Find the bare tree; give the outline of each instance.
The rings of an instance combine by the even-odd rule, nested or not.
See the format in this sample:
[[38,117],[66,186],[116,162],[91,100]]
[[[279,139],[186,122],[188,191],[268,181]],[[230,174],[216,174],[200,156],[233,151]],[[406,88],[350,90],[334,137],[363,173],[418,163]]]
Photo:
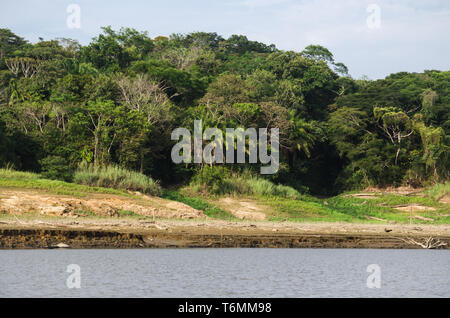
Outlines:
[[32,58],[24,57],[14,57],[16,58],[11,58],[6,60],[5,62],[9,70],[16,76],[20,73],[22,73],[25,78],[32,78],[36,73],[39,70],[40,62]]
[[16,76],[18,75],[21,70],[20,67],[20,60],[17,58],[11,58],[5,60],[5,63],[9,70]]
[[153,125],[165,122],[169,119],[169,110],[171,106],[171,102],[165,92],[165,88],[161,84],[151,80],[145,75],[140,74],[136,78],[122,77],[117,78],[116,82],[120,90],[122,102],[130,109],[135,110],[146,115],[148,122]]
[[190,69],[201,56],[205,53],[205,48],[195,44],[188,48],[180,47],[182,48],[174,48],[166,51],[162,53],[162,59],[169,61],[170,63],[174,65],[178,68],[182,70],[186,70]]

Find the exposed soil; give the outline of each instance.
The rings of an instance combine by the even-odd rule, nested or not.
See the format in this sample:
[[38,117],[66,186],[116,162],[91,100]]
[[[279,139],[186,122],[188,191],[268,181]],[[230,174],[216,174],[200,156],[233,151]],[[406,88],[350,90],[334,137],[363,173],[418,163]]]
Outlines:
[[450,204],[450,195],[447,195],[443,197],[439,200],[440,203],[449,204]]
[[345,195],[345,197],[354,197],[364,199],[373,199],[377,198],[377,193],[374,193],[369,192],[365,193],[358,193]]
[[277,223],[262,221],[244,221],[234,222],[210,220],[159,220],[155,222],[144,219],[130,219],[108,218],[103,219],[85,218],[75,220],[67,218],[52,218],[28,220],[24,218],[2,218],[0,222],[0,248],[54,248],[62,242],[72,248],[127,248],[150,247],[288,247],[331,248],[422,248],[425,243],[441,244],[438,248],[448,249],[450,245],[450,226],[442,225],[398,225],[329,223],[293,223],[283,222]]
[[[105,194],[91,194],[82,198],[50,194],[44,191],[0,189],[0,241],[0,248],[54,248],[67,245],[72,248],[120,248],[143,247],[316,247],[339,248],[422,248],[429,245],[435,248],[450,248],[450,225],[428,225],[339,223],[326,223],[272,222],[264,221],[266,213],[270,212],[269,207],[250,199],[223,198],[214,203],[242,220],[233,222],[208,218],[202,211],[194,209],[182,203],[135,193],[125,196]],[[125,217],[118,212],[122,210],[133,212],[139,216]],[[409,212],[412,206],[402,206],[403,210]],[[425,206],[415,205],[416,210],[424,210]],[[364,193],[369,197],[376,195]]]
[[50,194],[34,190],[24,191],[1,190],[0,195],[0,212],[15,215],[30,213],[53,216],[79,217],[85,215],[87,211],[93,212],[95,215],[115,217],[119,216],[119,211],[130,211],[143,216],[148,216],[164,218],[196,218],[205,217],[203,211],[195,209],[182,203],[165,200],[160,198],[143,195],[133,198],[118,195],[90,194],[88,198],[76,198],[68,196]]
[[400,187],[390,187],[380,188],[372,187],[368,187],[363,191],[366,193],[374,193],[374,192],[390,194],[405,195],[413,195],[419,193],[423,191],[423,188],[415,188],[408,186],[402,186]]
[[261,204],[256,201],[248,199],[237,199],[229,197],[219,199],[216,204],[225,210],[229,212],[234,216],[240,219],[247,220],[263,220],[267,217],[265,211],[269,208]]

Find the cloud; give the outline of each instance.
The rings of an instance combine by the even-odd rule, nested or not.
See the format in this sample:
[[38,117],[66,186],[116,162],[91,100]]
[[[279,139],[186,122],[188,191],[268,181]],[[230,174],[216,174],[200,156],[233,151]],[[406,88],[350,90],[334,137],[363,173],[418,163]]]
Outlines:
[[[325,0],[203,0],[189,1],[182,0],[152,1],[136,0],[130,5],[124,2],[100,0],[96,1],[77,0],[81,7],[82,17],[82,29],[71,30],[66,27],[66,6],[74,1],[68,0],[61,1],[41,0],[38,5],[32,0],[5,1],[0,12],[0,27],[6,27],[35,42],[40,35],[46,39],[58,37],[70,37],[81,40],[83,44],[88,43],[91,37],[98,35],[101,26],[111,25],[115,28],[125,26],[148,31],[151,36],[198,31],[216,32],[226,37],[232,34],[240,34],[247,35],[249,39],[274,44],[280,49],[300,51],[309,44],[320,44],[331,50],[337,61],[345,63],[355,78],[365,74],[372,78],[380,78],[397,71],[422,71],[426,69],[450,69],[450,61],[447,56],[450,49],[450,41],[445,40],[450,32],[450,2],[446,0],[349,0],[345,1]],[[372,3],[379,5],[381,10],[381,29],[369,29],[366,22],[369,13],[366,9]]]
[[252,8],[264,7],[277,5],[284,4],[288,2],[290,2],[290,0],[247,0],[243,1],[240,1],[236,4]]

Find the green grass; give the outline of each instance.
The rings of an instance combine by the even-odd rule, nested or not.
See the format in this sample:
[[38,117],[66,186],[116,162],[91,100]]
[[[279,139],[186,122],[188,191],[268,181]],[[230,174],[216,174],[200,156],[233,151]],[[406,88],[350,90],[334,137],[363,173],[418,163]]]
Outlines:
[[82,197],[90,193],[103,193],[108,194],[129,195],[123,190],[118,190],[109,188],[88,186],[56,180],[44,179],[38,174],[30,172],[23,172],[10,169],[0,169],[0,187],[8,187],[32,189],[43,190],[57,194],[77,196],[78,197]]
[[90,217],[102,217],[98,215],[96,215],[93,211],[89,210],[85,210],[87,211],[77,211],[77,214],[79,214],[83,216]]
[[118,212],[120,217],[143,217],[143,216],[132,211],[126,210],[119,210]]
[[246,181],[250,190],[248,194],[253,194],[257,196],[270,197],[278,197],[292,199],[296,199],[300,198],[300,193],[292,187],[281,185],[276,185],[268,180],[263,179],[259,178],[251,178]]
[[288,200],[284,198],[277,197],[270,198],[260,197],[259,200],[273,208],[273,209],[268,218],[270,221],[293,221],[300,222],[309,221],[314,222],[318,221],[337,222],[349,222],[353,221],[353,218],[347,214],[338,212],[324,204],[318,200]]
[[432,198],[436,200],[438,200],[447,195],[447,196],[450,195],[450,182],[446,182],[446,183],[435,184],[435,185],[428,188],[423,191],[423,193],[427,196]]
[[115,165],[105,166],[96,166],[92,164],[81,164],[80,166],[74,175],[74,182],[83,185],[110,188],[137,191],[155,196],[159,196],[162,194],[162,190],[159,184],[155,182],[152,178],[138,172],[128,170]]
[[[267,219],[272,221],[317,222],[323,221],[330,222],[350,222],[373,223],[388,222],[409,223],[409,212],[393,209],[397,206],[412,204],[418,204],[435,208],[435,211],[416,211],[412,214],[433,219],[433,222],[416,219],[412,219],[414,224],[450,224],[450,205],[438,202],[440,198],[450,193],[450,183],[438,184],[426,189],[421,193],[414,195],[379,194],[369,199],[349,196],[352,192],[325,199],[320,199],[306,194],[298,195],[296,191],[291,193],[292,188],[275,185],[269,181],[262,179],[236,178],[236,187],[244,187],[243,182],[252,184],[254,189],[248,197],[268,206]],[[90,193],[99,193],[120,195],[133,197],[124,190],[90,186],[45,179],[36,173],[15,171],[10,169],[0,169],[0,187],[9,187],[44,190],[52,193],[82,197]],[[219,197],[208,193],[201,195],[191,192],[192,188],[188,187],[179,191],[163,190],[161,196],[166,199],[181,202],[199,210],[203,210],[208,217],[227,220],[238,220],[228,212],[214,205],[214,200]],[[119,211],[120,217],[139,217],[135,212],[125,211]],[[86,211],[86,216],[96,216],[91,211]],[[385,221],[374,220],[367,217],[379,218]]]
[[197,173],[192,179],[189,185],[191,192],[196,192],[201,194],[218,195],[250,196],[275,197],[281,197],[291,199],[296,199],[300,198],[300,193],[295,189],[289,186],[275,184],[269,180],[253,175],[248,171],[240,174],[230,171],[223,167],[213,167],[205,166],[202,170]]
[[284,212],[288,212],[291,218],[302,220],[307,219],[312,220],[341,221],[378,223],[384,221],[379,221],[372,219],[368,219],[371,217],[401,223],[409,223],[409,212],[397,210],[393,208],[402,205],[417,204],[434,208],[437,210],[419,211],[414,211],[413,216],[417,215],[435,220],[433,221],[428,221],[413,219],[413,223],[447,224],[450,223],[450,217],[440,215],[449,213],[449,206],[441,203],[431,198],[420,196],[410,196],[389,194],[379,195],[369,199],[347,196],[346,193],[338,196],[324,200],[320,200],[316,199],[308,201],[293,202],[280,200],[278,210]]
[[[325,199],[321,199],[305,194],[300,194],[293,188],[276,184],[264,179],[255,177],[235,176],[226,180],[233,182],[233,186],[225,191],[220,191],[220,194],[212,194],[207,191],[200,191],[191,185],[183,190],[189,193],[198,192],[206,199],[217,197],[221,195],[233,195],[239,197],[246,197],[254,199],[268,206],[267,219],[271,221],[318,222],[322,221],[331,222],[387,223],[385,222],[409,223],[409,212],[395,209],[395,207],[412,204],[416,204],[434,208],[434,210],[413,211],[412,224],[450,224],[450,208],[448,204],[439,203],[439,198],[449,194],[450,183],[439,184],[427,189],[417,195],[379,194],[370,199],[350,196],[352,192]],[[433,221],[421,220],[413,217],[420,216],[434,220]]]
[[178,191],[168,190],[164,190],[162,197],[166,199],[181,202],[189,206],[198,210],[203,210],[205,215],[212,218],[220,219],[224,219],[228,220],[235,219],[230,213],[219,208],[211,204],[206,202],[200,198],[187,196],[183,194]]
[[[274,197],[256,196],[257,200],[273,208],[267,218],[272,221],[316,222],[321,221],[334,222],[382,223],[386,222],[409,223],[410,212],[393,209],[396,207],[411,204],[416,204],[434,208],[436,210],[418,211],[413,211],[413,216],[419,216],[435,220],[433,221],[426,221],[413,218],[411,223],[418,224],[450,224],[450,206],[439,202],[438,199],[447,193],[448,189],[448,185],[438,185],[429,190],[425,190],[424,193],[414,196],[390,194],[379,194],[370,199],[349,196],[351,193],[342,194],[331,198],[323,199],[316,198],[308,195],[301,195],[301,199],[296,200],[279,197]],[[369,219],[372,217],[384,220]]]

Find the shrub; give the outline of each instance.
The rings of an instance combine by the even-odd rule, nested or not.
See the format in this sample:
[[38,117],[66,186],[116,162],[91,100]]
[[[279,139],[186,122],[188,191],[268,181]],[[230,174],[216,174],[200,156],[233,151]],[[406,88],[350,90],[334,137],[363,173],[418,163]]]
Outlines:
[[423,191],[426,196],[433,198],[437,200],[441,199],[442,197],[450,195],[450,182],[446,182],[444,183],[439,183],[427,188]]
[[196,191],[204,190],[210,193],[215,194],[222,194],[229,193],[230,189],[230,185],[227,179],[230,175],[230,173],[225,167],[219,166],[214,166],[212,167],[208,166],[204,166],[192,179],[191,184]]
[[68,163],[65,158],[58,156],[49,156],[39,161],[41,165],[41,176],[44,178],[56,180],[62,180],[68,182],[72,181],[72,175],[73,171],[70,168]]
[[240,175],[236,174],[232,174],[229,170],[221,166],[214,166],[212,167],[206,166],[193,177],[190,185],[192,190],[196,192],[207,192],[213,194],[231,194],[268,196],[276,196],[285,198],[296,199],[300,199],[300,193],[292,187],[281,185],[277,185],[268,180],[252,176],[247,172]]
[[163,193],[160,185],[151,178],[138,172],[128,170],[114,165],[106,166],[97,166],[92,164],[82,163],[74,175],[74,182],[85,185],[94,186],[98,186],[110,188],[131,190],[153,195],[159,196]]

